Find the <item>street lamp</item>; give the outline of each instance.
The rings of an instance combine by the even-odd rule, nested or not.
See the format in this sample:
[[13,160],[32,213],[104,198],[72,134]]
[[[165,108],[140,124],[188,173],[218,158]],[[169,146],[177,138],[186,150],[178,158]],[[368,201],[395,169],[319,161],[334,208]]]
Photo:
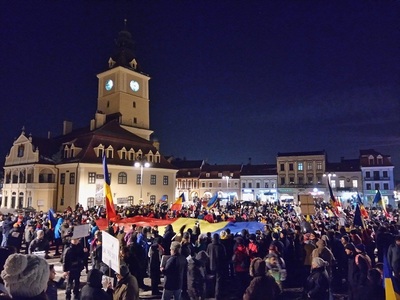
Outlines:
[[146,168],[150,167],[150,163],[149,163],[145,161],[138,161],[134,163],[134,167],[138,168],[139,166],[140,168],[140,199],[138,200],[144,200],[142,199],[143,181],[143,169]]
[[230,177],[231,176],[223,176],[222,179],[226,179],[226,193],[228,198],[227,201],[231,200],[230,199],[229,195],[228,194],[228,184]]

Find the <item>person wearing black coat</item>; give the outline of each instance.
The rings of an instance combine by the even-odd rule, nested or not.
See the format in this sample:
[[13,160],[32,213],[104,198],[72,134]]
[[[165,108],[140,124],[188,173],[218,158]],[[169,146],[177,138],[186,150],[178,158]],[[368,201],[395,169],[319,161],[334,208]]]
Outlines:
[[164,248],[165,254],[166,255],[170,255],[170,248],[172,241],[172,240],[176,234],[173,230],[173,228],[171,224],[168,224],[165,229],[165,232],[163,236],[162,243],[162,247]]
[[208,254],[204,251],[200,251],[196,256],[191,258],[188,262],[187,281],[187,287],[188,295],[191,300],[205,299],[206,295],[206,277],[207,273],[206,268],[208,261]]
[[159,268],[164,275],[164,288],[163,292],[162,299],[169,300],[173,295],[175,299],[181,299],[181,295],[183,286],[184,275],[187,274],[187,261],[185,257],[180,253],[181,249],[181,244],[175,241],[171,243],[170,251],[171,249],[171,257],[169,257],[164,267]]
[[222,282],[223,276],[227,273],[226,270],[228,270],[228,265],[227,260],[226,251],[225,247],[221,244],[219,234],[215,233],[213,236],[212,242],[207,247],[207,253],[209,257],[209,269],[212,275],[215,275],[215,296],[216,300],[221,299],[222,286]]
[[95,269],[91,269],[93,270],[90,270],[87,276],[87,284],[83,287],[81,291],[80,300],[112,300],[112,295],[103,290],[102,285],[102,279],[103,273],[99,270]]
[[318,257],[314,257],[312,261],[311,272],[307,279],[304,289],[304,293],[308,299],[319,300],[325,300],[329,299],[329,277],[326,268],[328,265],[328,263],[322,259]]
[[12,220],[11,216],[8,216],[3,222],[3,227],[2,225],[3,233],[3,237],[1,245],[2,247],[6,247],[7,245],[7,240],[10,232],[13,227],[13,225],[17,222],[17,218],[16,220]]

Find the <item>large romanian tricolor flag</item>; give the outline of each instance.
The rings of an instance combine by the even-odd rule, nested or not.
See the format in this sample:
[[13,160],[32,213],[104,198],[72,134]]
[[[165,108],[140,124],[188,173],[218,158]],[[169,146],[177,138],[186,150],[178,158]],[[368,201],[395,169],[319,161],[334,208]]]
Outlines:
[[365,208],[363,204],[363,202],[359,194],[357,192],[357,201],[360,209],[361,215],[362,215],[364,219],[368,219],[369,217],[369,215]]
[[172,205],[171,208],[172,211],[179,211],[183,208],[182,207],[183,202],[185,202],[185,197],[183,192]]
[[117,216],[114,205],[110,186],[110,179],[105,154],[103,154],[103,161],[104,181],[105,200],[106,204],[106,211],[107,219],[112,219],[117,217]]

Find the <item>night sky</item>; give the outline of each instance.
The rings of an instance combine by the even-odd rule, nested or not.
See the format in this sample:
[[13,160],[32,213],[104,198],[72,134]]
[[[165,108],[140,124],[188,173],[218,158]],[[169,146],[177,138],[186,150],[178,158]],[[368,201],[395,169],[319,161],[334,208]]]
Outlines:
[[127,18],[127,28],[135,40],[137,61],[144,72],[150,75],[150,102],[151,128],[160,142],[162,154],[191,159],[204,159],[213,164],[240,164],[252,159],[252,163],[275,163],[277,152],[317,151],[325,149],[331,162],[339,161],[340,157],[357,158],[361,149],[372,148],[390,156],[400,172],[400,1],[220,1],[81,1],[10,1],[0,9],[1,67],[0,96],[1,102],[0,151],[1,163],[24,125],[28,134],[45,137],[50,130],[53,136],[61,134],[63,120],[73,121],[75,128],[88,126],[95,113],[97,104],[97,74],[107,70],[107,61],[115,49],[114,41]]

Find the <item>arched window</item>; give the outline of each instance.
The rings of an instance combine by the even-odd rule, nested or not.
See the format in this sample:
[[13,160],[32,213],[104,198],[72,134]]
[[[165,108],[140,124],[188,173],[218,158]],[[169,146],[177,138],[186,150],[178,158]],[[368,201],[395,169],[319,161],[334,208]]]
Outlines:
[[118,184],[127,184],[127,174],[124,172],[120,172],[118,175]]

